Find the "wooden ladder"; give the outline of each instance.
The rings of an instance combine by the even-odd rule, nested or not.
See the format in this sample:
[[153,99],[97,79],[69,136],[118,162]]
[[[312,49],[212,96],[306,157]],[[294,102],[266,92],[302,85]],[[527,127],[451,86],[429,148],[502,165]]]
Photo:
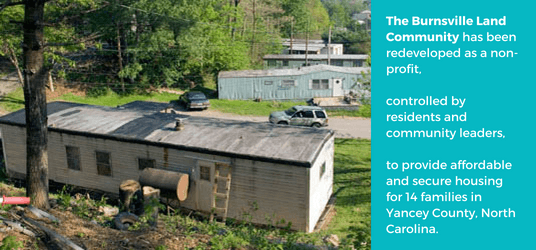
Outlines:
[[[227,164],[223,163],[216,163],[215,168],[213,192],[212,203],[212,207],[211,211],[210,220],[212,222],[215,216],[221,217],[224,223],[227,217],[229,201],[230,197],[231,181],[231,166]],[[217,204],[218,204],[217,199],[223,199],[224,203],[223,207],[218,207]],[[225,170],[224,169],[228,170],[226,176],[220,175],[221,170]],[[219,184],[224,182],[224,190],[219,190]]]

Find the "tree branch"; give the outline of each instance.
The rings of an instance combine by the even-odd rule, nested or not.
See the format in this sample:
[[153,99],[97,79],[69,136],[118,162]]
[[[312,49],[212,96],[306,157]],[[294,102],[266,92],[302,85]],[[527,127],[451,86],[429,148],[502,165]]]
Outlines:
[[95,12],[104,8],[108,6],[109,4],[109,2],[104,1],[102,5],[98,8],[91,9],[83,11],[81,11],[78,15],[74,16],[67,17],[65,16],[61,18],[58,18],[54,20],[49,21],[48,24],[52,25],[63,22],[69,21],[73,19],[80,18],[80,16]]
[[1,5],[0,8],[0,12],[5,8],[7,7],[19,5],[23,5],[27,3],[26,1],[14,2],[11,1],[11,0],[7,0],[2,4],[0,4]]
[[101,36],[101,35],[97,33],[93,33],[84,39],[81,40],[68,43],[49,43],[45,44],[45,47],[50,47],[67,46],[76,45],[82,43],[84,43],[88,41],[93,40]]

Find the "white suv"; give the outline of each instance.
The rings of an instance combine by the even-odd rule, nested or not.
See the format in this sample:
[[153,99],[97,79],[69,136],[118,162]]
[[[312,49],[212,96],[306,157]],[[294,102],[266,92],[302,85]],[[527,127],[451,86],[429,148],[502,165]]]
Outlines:
[[319,127],[328,126],[328,117],[326,113],[322,108],[313,106],[295,106],[285,111],[272,112],[270,115],[269,120],[272,123],[276,124],[291,125],[304,126]]

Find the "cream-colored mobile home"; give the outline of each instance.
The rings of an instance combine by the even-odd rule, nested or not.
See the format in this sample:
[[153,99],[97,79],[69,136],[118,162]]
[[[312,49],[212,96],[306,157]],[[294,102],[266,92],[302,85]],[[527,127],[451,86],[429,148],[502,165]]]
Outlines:
[[[180,205],[186,208],[208,213],[214,212],[238,219],[250,218],[255,223],[263,224],[284,221],[291,223],[293,229],[312,232],[332,193],[333,172],[334,135],[332,130],[282,126],[265,123],[255,123],[199,117],[192,117],[166,112],[167,104],[143,102],[134,102],[116,108],[61,102],[48,103],[48,144],[49,178],[53,181],[117,194],[121,181],[129,179],[138,180],[143,168],[155,168],[189,174],[188,196]],[[22,110],[0,117],[0,126],[7,172],[11,177],[20,178],[26,175],[25,114]],[[177,130],[177,118],[182,118],[182,130]]]

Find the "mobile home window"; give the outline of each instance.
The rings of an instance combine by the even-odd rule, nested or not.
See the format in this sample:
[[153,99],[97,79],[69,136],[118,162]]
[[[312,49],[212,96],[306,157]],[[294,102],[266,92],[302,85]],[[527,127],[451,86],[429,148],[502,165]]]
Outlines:
[[146,168],[155,168],[155,160],[153,159],[142,158],[138,158],[138,162],[139,170],[142,170]]
[[96,151],[96,159],[97,165],[98,175],[108,176],[112,176],[111,164],[110,159],[110,153],[101,151]]
[[66,146],[67,165],[69,169],[76,170],[81,170],[80,162],[80,151],[79,147],[70,146]]
[[295,80],[282,80],[281,82],[281,86],[284,87],[288,87],[295,86]]
[[273,81],[264,81],[264,85],[273,85]]
[[315,90],[324,89],[329,89],[329,79],[315,79],[311,81],[313,82],[312,83],[311,88]]
[[268,60],[268,66],[273,67],[277,66],[277,64],[276,60]]
[[200,179],[203,180],[210,181],[210,167],[202,166],[200,166]]

